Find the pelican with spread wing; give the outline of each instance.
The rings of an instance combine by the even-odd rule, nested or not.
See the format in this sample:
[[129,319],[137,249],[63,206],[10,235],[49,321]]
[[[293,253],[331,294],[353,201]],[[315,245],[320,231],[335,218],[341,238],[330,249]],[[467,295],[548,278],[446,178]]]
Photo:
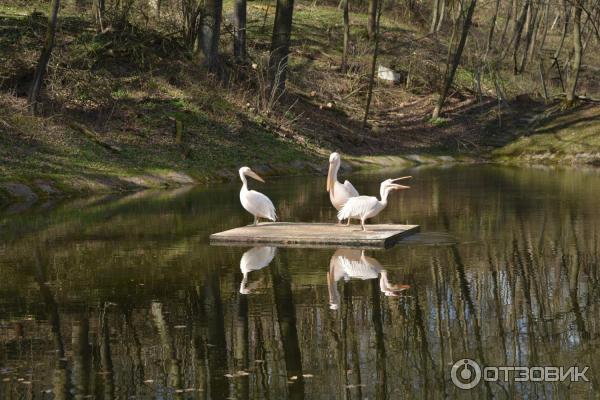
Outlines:
[[265,195],[259,192],[252,190],[248,190],[248,186],[246,176],[251,177],[259,181],[264,183],[264,180],[257,174],[248,167],[243,167],[238,171],[243,184],[240,193],[240,200],[243,207],[254,216],[254,226],[258,224],[260,218],[268,219],[272,221],[276,221],[277,217],[274,205],[270,199]]
[[365,221],[370,218],[374,217],[380,213],[387,205],[389,193],[394,190],[405,189],[411,188],[409,186],[405,186],[394,183],[399,180],[408,179],[412,176],[406,176],[400,178],[392,179],[388,179],[382,182],[380,186],[380,191],[381,201],[374,196],[363,196],[353,197],[349,199],[338,213],[338,219],[341,220],[351,218],[360,219],[362,230],[365,231]]
[[[341,158],[338,152],[334,152],[330,154],[329,163],[329,168],[327,180],[327,187],[332,205],[339,211],[350,198],[359,196],[358,192],[351,183],[347,179],[343,184],[338,181],[338,173],[341,163]],[[348,224],[350,223],[350,219],[348,219]]]

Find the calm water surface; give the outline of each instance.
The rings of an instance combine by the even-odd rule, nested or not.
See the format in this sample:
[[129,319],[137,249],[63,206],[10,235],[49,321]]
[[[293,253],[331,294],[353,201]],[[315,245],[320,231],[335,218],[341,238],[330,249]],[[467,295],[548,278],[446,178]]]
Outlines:
[[[306,249],[209,246],[208,234],[249,223],[253,218],[239,206],[239,182],[197,188],[99,197],[40,205],[24,210],[17,205],[0,211],[0,397],[8,399],[75,398],[321,399],[506,398],[596,398],[600,382],[600,273],[600,173],[594,172],[469,166],[354,175],[351,180],[361,192],[377,193],[380,180],[409,172],[414,177],[411,190],[392,194],[390,204],[376,221],[421,224],[421,233],[388,250]],[[457,390],[450,378],[451,365],[462,358],[472,358],[483,365],[556,366],[589,366],[587,383],[482,383],[470,391]],[[324,177],[278,178],[252,186],[271,196],[283,221],[334,221],[334,214],[326,194]]]

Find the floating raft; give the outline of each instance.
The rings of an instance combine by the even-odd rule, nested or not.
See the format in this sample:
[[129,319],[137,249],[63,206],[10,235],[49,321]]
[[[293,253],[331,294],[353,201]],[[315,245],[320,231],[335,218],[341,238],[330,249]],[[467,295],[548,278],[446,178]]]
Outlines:
[[349,226],[326,223],[300,223],[278,222],[267,222],[254,226],[250,225],[212,234],[210,238],[211,244],[222,245],[240,245],[267,244],[288,247],[349,247],[372,248],[387,248],[392,246],[400,240],[419,231],[419,225],[404,225],[390,224],[366,225],[367,231],[362,231],[360,225],[354,224]]

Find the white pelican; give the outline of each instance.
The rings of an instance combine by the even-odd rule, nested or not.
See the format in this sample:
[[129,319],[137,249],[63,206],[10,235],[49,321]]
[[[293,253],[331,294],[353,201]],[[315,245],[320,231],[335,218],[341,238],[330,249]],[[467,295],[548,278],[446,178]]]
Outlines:
[[[327,180],[327,187],[332,205],[339,211],[348,200],[350,198],[359,196],[358,192],[351,183],[347,179],[343,184],[339,182],[337,176],[341,163],[341,157],[336,151],[330,154],[329,163],[329,168]],[[350,219],[348,219],[348,224],[350,223]]]
[[361,196],[350,198],[338,213],[338,219],[356,218],[361,220],[362,231],[366,231],[364,221],[379,214],[387,205],[387,197],[392,190],[403,189],[407,189],[411,187],[393,183],[398,180],[411,178],[411,175],[394,179],[388,179],[382,182],[380,188],[381,201],[374,196]]
[[243,207],[254,216],[254,223],[255,227],[259,223],[259,218],[265,218],[276,222],[277,217],[273,203],[268,197],[261,193],[253,190],[248,190],[246,175],[264,183],[264,180],[257,174],[248,167],[243,167],[238,171],[243,184],[240,193],[240,200]]
[[398,296],[399,292],[410,288],[410,285],[405,285],[391,284],[388,279],[387,271],[381,265],[377,260],[371,257],[365,256],[364,250],[346,249],[338,249],[331,258],[330,263],[330,269],[327,276],[330,304],[330,309],[334,310],[339,309],[340,299],[337,283],[342,277],[346,282],[352,278],[366,280],[379,278],[380,290],[387,296]]
[[249,294],[256,288],[248,286],[248,273],[262,269],[268,266],[273,259],[278,248],[269,246],[258,246],[246,251],[242,256],[240,263],[240,269],[243,275],[243,277],[239,291],[242,294]]

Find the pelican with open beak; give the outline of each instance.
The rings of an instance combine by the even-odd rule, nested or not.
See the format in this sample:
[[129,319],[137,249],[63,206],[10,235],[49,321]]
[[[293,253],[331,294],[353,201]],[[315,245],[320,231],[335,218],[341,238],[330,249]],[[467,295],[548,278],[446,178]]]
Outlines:
[[[341,163],[341,158],[338,152],[334,152],[330,155],[329,162],[329,169],[327,179],[327,190],[329,193],[331,203],[338,211],[341,210],[345,203],[351,198],[359,196],[358,192],[351,183],[347,179],[343,184],[338,181],[338,176],[337,176]],[[351,222],[348,218],[348,224]]]
[[274,205],[270,199],[265,195],[259,192],[252,190],[248,190],[248,186],[246,176],[251,177],[259,181],[264,183],[264,180],[257,174],[248,167],[243,167],[238,171],[243,184],[240,193],[240,200],[243,207],[254,216],[254,225],[256,226],[259,222],[259,218],[264,218],[272,221],[276,221],[277,217]]
[[381,201],[374,196],[361,196],[350,198],[338,213],[338,219],[341,220],[349,218],[353,218],[360,219],[362,230],[365,231],[365,220],[377,216],[387,205],[387,201],[389,193],[394,190],[408,189],[411,187],[393,183],[397,181],[412,178],[411,175],[394,179],[388,179],[382,182],[380,186],[380,191]]

